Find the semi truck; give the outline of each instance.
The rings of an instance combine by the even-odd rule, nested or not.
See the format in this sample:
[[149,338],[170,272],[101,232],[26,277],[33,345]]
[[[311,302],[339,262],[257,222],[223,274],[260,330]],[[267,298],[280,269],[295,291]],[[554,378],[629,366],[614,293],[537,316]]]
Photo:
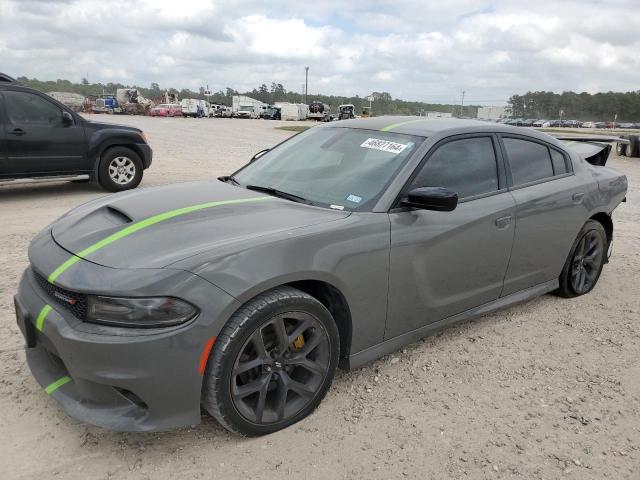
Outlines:
[[104,94],[97,98],[92,108],[93,113],[109,113],[107,114],[121,113],[122,111],[115,94]]
[[312,101],[309,105],[308,112],[308,118],[313,119],[320,121],[330,121],[330,106],[319,101]]

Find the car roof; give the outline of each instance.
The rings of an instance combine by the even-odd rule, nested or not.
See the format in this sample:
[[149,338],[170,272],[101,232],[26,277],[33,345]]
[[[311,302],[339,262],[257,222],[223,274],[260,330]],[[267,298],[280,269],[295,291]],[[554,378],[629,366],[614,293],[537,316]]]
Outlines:
[[517,127],[499,123],[483,121],[472,119],[444,118],[430,118],[415,116],[381,116],[377,117],[343,120],[324,124],[324,128],[345,128],[362,129],[419,136],[424,137],[441,136],[472,133],[503,133],[530,137],[559,146],[563,145],[550,135],[531,128]]
[[474,120],[451,118],[430,118],[415,116],[382,116],[365,118],[345,120],[334,123],[333,126],[340,127],[355,128],[384,131],[396,133],[414,135],[427,137],[441,131],[469,127],[477,127],[484,124],[493,126],[493,123]]

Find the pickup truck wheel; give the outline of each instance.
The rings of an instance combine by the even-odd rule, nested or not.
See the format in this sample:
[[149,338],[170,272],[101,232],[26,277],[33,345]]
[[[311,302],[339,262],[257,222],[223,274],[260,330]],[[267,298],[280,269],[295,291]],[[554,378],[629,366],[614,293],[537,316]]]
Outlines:
[[319,301],[302,291],[289,287],[278,287],[251,300],[238,310],[225,325],[217,338],[205,371],[202,402],[203,407],[227,429],[245,436],[256,436],[271,433],[284,428],[306,417],[318,406],[330,387],[339,359],[339,337],[336,325],[330,313]]
[[601,223],[590,219],[585,224],[578,235],[565,264],[559,279],[559,288],[554,292],[559,296],[570,298],[586,294],[594,288],[598,280],[607,257],[608,242],[606,233]]
[[134,188],[138,186],[142,179],[143,173],[143,168],[141,158],[132,150],[125,147],[114,147],[104,152],[99,165],[98,179],[101,186],[107,190],[114,192],[122,191]]

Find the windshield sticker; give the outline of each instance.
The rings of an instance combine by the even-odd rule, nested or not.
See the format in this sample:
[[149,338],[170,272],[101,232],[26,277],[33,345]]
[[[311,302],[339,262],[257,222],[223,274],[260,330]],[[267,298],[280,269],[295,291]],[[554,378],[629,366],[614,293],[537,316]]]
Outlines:
[[346,198],[346,202],[347,201],[355,203],[359,203],[358,204],[362,201],[362,197],[353,194],[349,194]]
[[402,144],[380,139],[373,138],[369,138],[361,144],[361,147],[366,148],[374,149],[390,153],[397,154],[401,153],[405,149],[407,148],[408,144]]
[[335,205],[331,204],[330,207],[332,209],[340,210],[344,210],[344,206],[339,205]]

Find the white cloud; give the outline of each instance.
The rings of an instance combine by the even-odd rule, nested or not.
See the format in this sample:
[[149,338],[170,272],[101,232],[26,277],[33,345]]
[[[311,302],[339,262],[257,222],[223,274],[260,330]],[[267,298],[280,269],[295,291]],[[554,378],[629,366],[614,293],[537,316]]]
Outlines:
[[366,95],[372,91],[388,91],[395,97],[428,101],[457,102],[463,88],[470,103],[499,103],[513,94],[533,90],[635,90],[640,88],[638,81],[640,69],[640,11],[635,0],[561,0],[530,2],[495,0],[482,5],[475,0],[451,0],[447,2],[425,2],[421,0],[326,0],[310,4],[291,0],[251,1],[221,0],[189,0],[180,4],[172,0],[46,0],[0,0],[0,68],[10,75],[47,79],[66,78],[77,81],[88,73],[90,80],[146,85],[157,81],[160,85],[194,88],[207,84],[216,89],[229,86],[241,90],[276,81],[297,92],[304,79],[304,66],[310,66],[310,91],[346,95]]

